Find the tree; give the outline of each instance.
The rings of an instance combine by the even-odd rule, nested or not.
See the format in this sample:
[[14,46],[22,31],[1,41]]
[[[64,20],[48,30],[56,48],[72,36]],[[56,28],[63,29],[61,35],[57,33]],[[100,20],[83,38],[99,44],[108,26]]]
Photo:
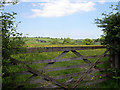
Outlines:
[[101,35],[100,39],[99,37],[99,43],[100,41],[101,45],[105,45],[104,40],[105,42],[105,38],[104,35]]
[[95,45],[104,45],[103,40],[104,42],[104,38],[101,34],[101,37],[96,39],[93,39],[94,46]]
[[91,39],[85,38],[87,39],[82,40],[81,44],[84,45],[93,45],[92,41],[93,42]]
[[[12,83],[13,83],[15,78],[15,75],[10,76],[10,69],[7,69],[11,67],[11,64],[13,64],[10,58],[10,56],[14,53],[13,48],[20,48],[24,45],[24,41],[22,37],[21,38],[22,34],[23,33],[18,33],[17,30],[18,24],[21,22],[16,23],[15,20],[15,15],[17,15],[17,13],[13,12],[12,13],[6,12],[4,12],[4,9],[1,13],[1,16],[0,16],[2,24],[1,23],[2,39],[2,88],[6,88],[10,86],[10,85],[12,85],[8,82],[12,80],[11,84]],[[3,4],[4,4],[7,2],[3,2],[3,3],[1,7],[0,5],[0,8],[5,6]],[[10,2],[10,3],[14,4],[18,2]],[[9,76],[9,79],[6,77]],[[18,0],[13,0],[16,1]],[[7,4],[8,3],[9,3],[8,1]]]
[[99,18],[95,19],[95,23],[96,23],[98,27],[102,28],[103,33],[104,31],[103,39],[104,37],[103,42],[106,46],[107,45],[109,52],[110,50],[111,63],[112,61],[111,67],[116,67],[114,68],[119,69],[120,67],[120,16],[118,12],[115,10],[118,10],[118,5],[116,5],[115,9],[112,4],[111,6],[112,12],[108,13],[109,14],[103,13],[102,14],[103,18],[99,19],[97,19]]
[[59,43],[57,38],[53,39],[55,38],[53,38],[50,43],[53,44],[58,44]]
[[68,36],[67,38],[64,38],[63,43],[64,44],[71,44],[71,40]]
[[15,23],[15,17],[13,16],[17,15],[17,14],[13,12],[14,13],[5,13],[7,12],[3,13],[2,11],[2,55],[3,59],[8,59],[9,58],[12,53],[13,55],[13,53],[12,49],[15,48],[19,48],[23,46],[24,42],[21,36],[22,36],[22,33],[18,33],[16,30],[17,27],[20,22],[16,24]]
[[[24,45],[24,41],[22,37],[21,38],[22,34],[23,33],[18,33],[16,29],[17,29],[18,25],[20,22],[16,23],[15,20],[15,15],[17,15],[17,13],[13,12],[12,13],[6,12],[1,12],[2,29],[2,70],[3,78],[7,76],[9,76],[8,66],[11,66],[9,65],[13,63],[12,62],[10,58],[10,56],[14,53],[13,48],[20,48]],[[3,88],[5,86],[6,86],[4,82]]]

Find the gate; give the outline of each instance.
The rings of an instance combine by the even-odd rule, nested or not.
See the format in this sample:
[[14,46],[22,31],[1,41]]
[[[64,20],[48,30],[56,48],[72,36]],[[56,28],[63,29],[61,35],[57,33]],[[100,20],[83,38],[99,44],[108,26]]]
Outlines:
[[[90,81],[94,78],[105,77],[107,76],[107,74],[97,75],[95,77],[94,73],[97,72],[101,72],[106,69],[100,69],[95,65],[102,64],[105,62],[100,62],[101,58],[105,57],[107,52],[106,50],[102,55],[87,56],[83,56],[78,52],[76,50],[96,49],[107,48],[104,46],[82,46],[78,47],[43,47],[45,48],[38,47],[30,48],[30,47],[19,49],[17,48],[13,50],[17,53],[21,53],[19,52],[21,51],[25,53],[30,53],[51,52],[55,52],[62,51],[62,53],[55,58],[54,59],[46,60],[40,60],[32,62],[25,62],[18,60],[15,59],[11,57],[11,61],[15,64],[21,63],[24,66],[22,67],[28,70],[17,73],[19,75],[32,74],[25,82],[25,83],[32,84],[40,83],[49,82],[46,86],[39,86],[35,88],[62,88],[66,89],[71,88],[76,88],[79,86],[77,85],[83,86],[95,84],[103,81],[108,80],[105,78],[96,80],[91,82],[87,82],[89,79]],[[62,75],[54,77],[52,76],[46,75],[46,72],[56,71],[68,69],[79,68],[83,68],[86,67],[88,68],[83,72],[80,72],[69,74]],[[73,66],[67,66],[55,68],[48,68],[56,62],[68,61],[72,61],[73,60],[83,60],[86,64],[75,65]],[[38,70],[34,69],[30,67],[31,64],[35,64],[37,63],[47,63],[42,69]],[[71,58],[67,58],[61,59],[61,57],[62,57],[69,52],[70,51],[76,55],[78,57]],[[88,58],[95,58],[95,57],[99,58],[93,63],[88,60]],[[59,82],[58,79],[64,79],[62,78],[67,78],[67,81],[63,83],[64,82]],[[42,78],[38,79],[34,80],[34,79],[36,76],[40,76]],[[25,85],[24,84],[24,83],[21,83],[18,87]],[[73,77],[75,76],[79,76],[79,78],[75,79]]]

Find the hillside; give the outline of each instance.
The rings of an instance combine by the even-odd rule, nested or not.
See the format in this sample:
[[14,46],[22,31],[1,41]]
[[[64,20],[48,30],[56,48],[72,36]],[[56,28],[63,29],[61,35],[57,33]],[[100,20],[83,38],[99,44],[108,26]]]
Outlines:
[[[24,37],[25,43],[26,44],[35,44],[39,45],[37,44],[41,45],[45,45],[58,44],[62,44],[63,46],[63,44],[67,45],[65,44],[70,45],[85,45],[87,44],[83,44],[82,41],[83,40],[85,39],[72,39],[68,38],[68,39],[70,39],[65,41],[68,43],[64,43],[64,40],[67,39],[67,38],[57,38],[43,37]],[[91,39],[94,46],[95,45],[100,45],[100,42],[98,41],[96,42],[95,40],[97,39]]]

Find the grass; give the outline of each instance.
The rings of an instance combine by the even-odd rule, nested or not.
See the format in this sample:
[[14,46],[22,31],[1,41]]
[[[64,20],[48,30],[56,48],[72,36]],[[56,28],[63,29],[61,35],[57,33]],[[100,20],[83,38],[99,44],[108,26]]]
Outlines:
[[114,89],[119,90],[120,88],[120,81],[115,79],[111,79],[113,78],[110,79],[105,81],[98,84],[93,85],[89,86],[82,87],[85,88],[91,89],[90,88],[98,89],[102,88],[100,89]]
[[[30,62],[38,60],[52,59],[59,55],[59,54],[63,52],[43,52],[41,53],[36,53],[24,54],[20,54],[12,55],[12,57],[18,60]],[[67,74],[74,73],[86,70],[82,68],[72,68],[74,69],[70,69],[57,71],[46,72],[47,75],[52,76],[56,76],[63,75]],[[62,62],[57,62],[50,66],[50,68],[57,67],[55,68],[60,67],[70,66],[75,65],[84,64],[86,63],[82,60],[71,60],[73,61],[65,62],[66,61]],[[99,55],[103,54],[105,50],[105,49],[92,49],[88,50],[78,50],[79,53],[84,56]],[[5,84],[7,79],[10,82],[6,82],[9,83],[13,81],[11,80],[14,80],[14,82],[18,83],[23,81],[24,82],[27,78],[31,76],[32,75],[24,75],[20,76],[16,76],[14,79],[10,76],[3,80],[3,81]],[[7,70],[11,73],[15,72],[26,71],[26,69],[22,68],[21,64],[19,64],[17,65],[8,67]],[[32,64],[29,66],[35,69],[39,69],[38,70],[45,66],[47,64],[45,63],[41,64]],[[75,55],[71,52],[67,53],[65,56],[61,57],[63,58],[78,57]],[[88,61],[94,62],[99,58],[92,58],[87,60],[90,60]],[[64,82],[68,79],[64,78],[66,79],[61,79],[57,81]],[[102,61],[107,61],[108,59],[108,57],[106,57],[101,60]],[[105,65],[101,66],[103,65],[99,65],[100,68],[106,67]],[[40,78],[42,77],[38,77],[37,75],[36,79]],[[76,77],[78,76],[72,78],[74,78],[74,79],[79,77]],[[31,85],[30,87],[32,87]],[[27,88],[27,85],[26,86]]]
[[120,81],[118,80],[112,79],[110,79],[108,80],[96,85],[97,89],[98,87],[103,88],[120,88]]
[[27,44],[23,45],[23,47],[76,47],[80,46],[78,47],[83,46],[88,46],[86,47],[95,46],[104,46],[102,45],[68,45],[62,44],[64,45],[60,44],[55,44],[49,45],[51,44],[45,44],[33,43],[25,43]]
[[[34,53],[24,54],[20,54],[12,55],[12,57],[17,59],[18,61],[20,59],[22,61],[29,61],[34,60],[32,61],[37,60],[51,59],[52,59],[56,57],[63,52],[42,52],[40,53]],[[96,49],[92,50],[94,49],[91,49],[87,50],[78,50],[79,53],[84,56],[100,55],[104,53],[105,49]],[[62,58],[75,57],[77,56],[71,52],[68,52],[67,54],[62,57]]]
[[[28,37],[26,38],[22,38],[25,40],[25,44],[31,44],[42,45],[46,45],[47,43],[47,45],[51,44],[51,42],[54,38],[55,40],[55,38],[45,37],[40,38],[42,37]],[[83,39],[71,39],[71,44],[78,45],[80,45]],[[64,38],[59,39],[61,38],[56,38],[57,40],[59,44],[62,44],[64,40]],[[93,44],[97,45],[100,45],[100,42],[96,42]],[[38,42],[35,40],[40,40],[45,41],[47,42]]]
[[[28,37],[30,38],[26,38],[22,39],[25,40],[25,44],[30,45],[37,45],[37,46],[41,45],[45,46],[43,45],[50,45],[52,40],[55,38],[40,38],[32,37]],[[57,38],[58,43],[61,44],[62,44],[64,40],[62,39]],[[71,43],[72,42],[75,44],[81,44],[79,42],[75,43],[75,40],[73,39],[71,39]],[[47,42],[39,42],[35,40],[40,40],[45,41]],[[77,40],[80,41],[82,40]]]
[[46,43],[36,42],[36,39],[48,41],[49,41],[53,40],[49,38],[36,38],[30,37],[32,38],[28,37],[30,38],[24,38],[25,42],[25,44],[35,44],[40,45],[38,44],[44,45],[45,44],[49,44],[49,42]]

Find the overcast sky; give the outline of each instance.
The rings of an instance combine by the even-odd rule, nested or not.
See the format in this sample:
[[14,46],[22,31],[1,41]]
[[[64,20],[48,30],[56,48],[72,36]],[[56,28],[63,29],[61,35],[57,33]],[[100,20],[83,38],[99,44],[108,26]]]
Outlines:
[[[45,37],[64,38],[68,37],[76,39],[92,38],[91,39],[95,38],[99,38],[102,33],[101,29],[96,26],[96,24],[94,24],[94,19],[103,17],[100,15],[104,12],[109,12],[112,10],[108,8],[112,5],[110,4],[116,5],[118,4],[117,0],[105,0],[84,0],[84,3],[83,0],[36,0],[36,2],[32,0],[21,0],[18,4],[14,5],[7,5],[4,7],[4,11],[9,12],[17,12],[16,21],[21,21],[21,22],[18,27],[18,31],[24,34],[29,34],[29,36],[38,36]],[[109,2],[112,1],[114,2]]]

